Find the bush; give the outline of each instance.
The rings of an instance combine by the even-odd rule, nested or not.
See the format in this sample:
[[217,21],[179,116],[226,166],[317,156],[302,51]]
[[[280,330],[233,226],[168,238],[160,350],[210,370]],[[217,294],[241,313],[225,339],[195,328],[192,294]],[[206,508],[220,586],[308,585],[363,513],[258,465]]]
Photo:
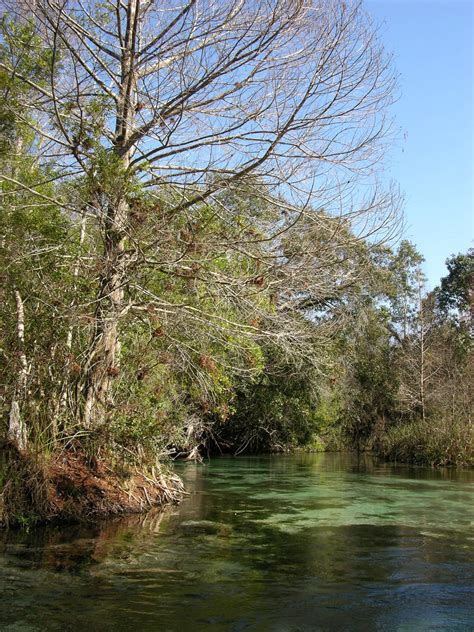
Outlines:
[[441,419],[422,422],[413,422],[392,427],[379,439],[375,449],[378,454],[387,460],[439,466],[456,465],[474,465],[474,425],[467,423]]

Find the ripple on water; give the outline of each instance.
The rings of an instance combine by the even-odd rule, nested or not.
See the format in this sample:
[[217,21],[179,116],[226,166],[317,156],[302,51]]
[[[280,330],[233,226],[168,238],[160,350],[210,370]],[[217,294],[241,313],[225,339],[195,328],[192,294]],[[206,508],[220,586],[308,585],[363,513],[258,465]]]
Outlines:
[[473,493],[474,473],[388,466],[348,455],[299,455],[288,456],[216,459],[205,465],[182,464],[178,467],[192,493],[179,507],[88,527],[38,529],[26,534],[3,534],[0,562],[0,629],[12,631],[61,630],[167,630],[183,632],[201,630],[272,630],[286,632],[293,630],[467,630],[472,628],[474,601]]

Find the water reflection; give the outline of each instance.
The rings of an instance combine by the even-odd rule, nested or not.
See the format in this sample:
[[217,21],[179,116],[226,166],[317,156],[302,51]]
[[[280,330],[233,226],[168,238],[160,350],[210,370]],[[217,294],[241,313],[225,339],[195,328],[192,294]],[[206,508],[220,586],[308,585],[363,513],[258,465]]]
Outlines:
[[291,456],[215,459],[203,465],[184,464],[179,467],[191,495],[178,507],[88,527],[38,529],[29,534],[4,534],[0,546],[1,630],[277,630],[471,630],[474,622],[473,471],[397,467],[375,462],[366,455],[301,455]]

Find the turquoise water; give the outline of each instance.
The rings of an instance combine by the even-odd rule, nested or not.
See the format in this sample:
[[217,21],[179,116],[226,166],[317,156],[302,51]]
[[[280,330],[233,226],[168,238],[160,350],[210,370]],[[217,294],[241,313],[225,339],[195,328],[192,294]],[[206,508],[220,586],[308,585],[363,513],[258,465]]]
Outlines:
[[212,631],[401,630],[474,630],[474,472],[382,465],[366,457],[329,454],[226,458],[213,459],[204,465],[183,464],[178,468],[190,493],[180,506],[88,527],[34,529],[30,534],[7,533],[0,536],[0,629],[11,631],[61,630]]

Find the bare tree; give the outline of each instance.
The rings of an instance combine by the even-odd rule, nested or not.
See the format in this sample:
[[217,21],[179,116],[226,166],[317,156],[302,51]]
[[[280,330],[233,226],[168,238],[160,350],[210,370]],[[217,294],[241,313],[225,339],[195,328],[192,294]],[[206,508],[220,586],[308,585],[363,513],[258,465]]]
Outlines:
[[[145,267],[213,284],[226,300],[249,304],[249,296],[273,283],[272,291],[287,311],[298,303],[302,293],[322,298],[337,288],[334,277],[322,272],[340,264],[353,237],[342,230],[337,249],[323,258],[318,240],[310,238],[330,215],[338,217],[362,239],[376,235],[385,240],[393,231],[395,210],[394,193],[380,191],[375,177],[386,146],[386,108],[392,98],[394,79],[373,25],[359,3],[336,0],[192,0],[159,2],[152,0],[24,0],[9,7],[18,19],[33,19],[43,45],[51,50],[49,86],[18,72],[14,58],[0,67],[28,84],[32,95],[24,106],[24,120],[42,139],[39,160],[55,168],[66,181],[81,178],[83,194],[80,209],[65,198],[57,200],[68,213],[83,213],[102,241],[91,341],[83,363],[81,421],[87,428],[103,424],[114,380],[119,371],[121,318],[135,310],[154,310],[171,318],[188,318],[203,326],[210,318],[206,312],[188,304],[172,305],[136,279],[131,286],[132,271]],[[248,276],[210,272],[202,262],[231,250],[256,262]],[[196,256],[202,205],[210,203],[221,230]],[[301,225],[306,226],[305,252],[288,256],[282,235],[297,234]],[[269,220],[257,213],[251,198],[264,199],[272,212]],[[265,333],[256,324],[245,326],[249,335]],[[267,273],[276,269],[280,272],[267,284]],[[214,326],[233,326],[214,317]],[[176,236],[179,217],[183,232]],[[34,183],[28,189],[41,195]],[[350,267],[345,282],[351,283]]]

